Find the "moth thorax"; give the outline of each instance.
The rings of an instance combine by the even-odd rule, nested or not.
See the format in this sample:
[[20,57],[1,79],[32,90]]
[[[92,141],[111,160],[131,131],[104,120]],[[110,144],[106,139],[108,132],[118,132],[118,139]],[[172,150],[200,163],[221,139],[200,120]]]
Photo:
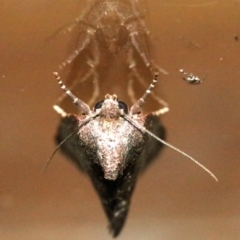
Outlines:
[[110,119],[118,119],[120,117],[121,113],[121,109],[119,109],[118,102],[116,101],[114,101],[110,99],[109,100],[105,100],[103,105],[102,106],[99,116],[100,114],[100,117],[103,117],[107,119],[105,120]]

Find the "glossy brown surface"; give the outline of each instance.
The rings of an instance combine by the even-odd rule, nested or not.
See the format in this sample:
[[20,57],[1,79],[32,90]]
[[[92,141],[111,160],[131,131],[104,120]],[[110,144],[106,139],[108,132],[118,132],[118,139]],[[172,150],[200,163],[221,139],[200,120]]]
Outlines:
[[[205,172],[176,152],[166,148],[158,161],[139,179],[126,225],[119,239],[193,239],[240,239],[240,129],[240,2],[236,0],[204,1],[177,0],[159,1],[147,1],[149,24],[157,49],[155,54],[160,65],[171,74],[161,77],[157,90],[160,96],[170,104],[170,112],[162,117],[168,132],[168,141],[191,155],[208,167],[218,176],[220,182],[216,183]],[[1,5],[0,76],[1,80],[0,123],[0,239],[37,239],[111,239],[106,228],[107,222],[98,199],[89,180],[61,155],[57,153],[45,174],[41,175],[41,169],[55,147],[53,139],[59,119],[52,109],[52,105],[61,92],[52,74],[53,70],[66,58],[69,36],[57,37],[50,41],[45,41],[56,29],[73,20],[85,6],[77,1],[12,1],[2,0]],[[107,93],[115,93],[125,102],[126,89],[122,87],[125,79],[115,79],[114,84],[104,83],[101,92],[101,98]],[[199,76],[205,76],[205,81],[198,86],[192,86],[181,80],[180,67]],[[157,109],[158,104],[145,109]],[[86,89],[78,93],[83,97]]]

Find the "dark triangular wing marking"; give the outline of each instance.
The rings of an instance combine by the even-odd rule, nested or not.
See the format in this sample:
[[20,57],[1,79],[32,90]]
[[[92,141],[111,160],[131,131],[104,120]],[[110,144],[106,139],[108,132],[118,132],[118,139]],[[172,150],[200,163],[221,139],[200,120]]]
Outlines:
[[[140,157],[140,161],[142,164],[141,171],[145,171],[148,166],[156,159],[158,155],[161,151],[164,146],[163,144],[150,136],[147,136],[147,140],[145,144],[142,152]],[[149,113],[146,118],[145,122],[145,126],[149,131],[153,133],[158,137],[164,140],[165,140],[166,136],[166,131],[161,122],[158,116],[155,115],[151,113]]]
[[91,179],[95,188],[98,193],[102,203],[104,209],[109,221],[109,229],[113,237],[118,236],[122,229],[126,220],[130,204],[131,198],[135,185],[137,177],[138,170],[136,166],[132,165],[127,167],[124,172],[117,180],[113,181],[108,180],[104,179],[103,173],[101,169],[96,165],[95,165],[90,174]]
[[[86,172],[87,168],[85,163],[87,158],[82,147],[81,146],[80,147],[78,134],[76,133],[69,139],[64,143],[62,144],[60,148],[63,153],[75,164],[79,167],[79,169]],[[57,144],[61,143],[63,140],[78,128],[78,120],[76,116],[74,115],[69,115],[63,118],[62,118],[58,128],[57,133],[55,137],[55,140]]]

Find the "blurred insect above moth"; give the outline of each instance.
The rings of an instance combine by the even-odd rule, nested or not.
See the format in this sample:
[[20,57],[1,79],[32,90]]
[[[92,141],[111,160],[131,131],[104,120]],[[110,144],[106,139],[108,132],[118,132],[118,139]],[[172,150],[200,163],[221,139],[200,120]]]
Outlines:
[[94,96],[90,100],[89,105],[93,105],[100,93],[100,85],[104,82],[112,83],[114,78],[114,85],[122,84],[123,79],[130,81],[138,81],[144,89],[148,86],[144,81],[152,76],[152,69],[156,69],[165,74],[169,73],[158,66],[155,61],[151,50],[153,45],[151,39],[151,35],[149,30],[145,21],[146,10],[144,7],[144,1],[138,0],[94,0],[87,1],[88,5],[80,16],[73,22],[59,29],[57,33],[74,33],[75,37],[75,43],[71,42],[71,45],[74,49],[67,59],[59,65],[58,70],[63,69],[70,65],[66,82],[71,82],[70,90],[74,89],[77,84],[90,80],[94,85]]
[[139,9],[140,1],[138,0],[93,0],[86,9],[82,15],[75,19],[75,21],[71,24],[58,30],[63,33],[70,32],[75,28],[80,28],[80,32],[78,38],[78,45],[76,50],[69,57],[65,62],[60,65],[60,68],[70,63],[86,48],[91,44],[92,56],[99,55],[101,47],[105,46],[104,50],[116,56],[122,49],[134,48],[147,66],[149,67],[153,64],[149,52],[149,40],[150,32],[144,20],[145,9]]

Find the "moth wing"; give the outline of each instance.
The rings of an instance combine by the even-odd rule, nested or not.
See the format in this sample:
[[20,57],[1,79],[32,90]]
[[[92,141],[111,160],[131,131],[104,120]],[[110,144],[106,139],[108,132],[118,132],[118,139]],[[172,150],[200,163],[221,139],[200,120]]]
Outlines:
[[[137,175],[137,170],[134,164],[129,166],[124,172],[118,179],[114,181],[106,180],[103,173],[102,169],[95,163],[94,164],[94,159],[89,159],[85,154],[86,150],[80,145],[80,141],[79,137],[77,133],[76,133],[61,145],[60,149],[73,163],[77,165],[79,169],[87,173],[89,176],[97,192],[109,221],[109,229],[112,235],[115,237],[120,233],[124,225],[128,213],[131,197],[135,186]],[[63,141],[72,133],[78,128],[78,123],[79,121],[75,115],[69,115],[61,119],[55,138],[56,143],[59,144]]]
[[[77,131],[76,133],[60,146],[60,149],[63,153],[65,155],[75,164],[77,165],[79,169],[85,172],[86,172],[88,168],[87,163],[87,159],[83,149],[80,144],[79,139]],[[72,133],[78,128],[78,123],[79,121],[75,115],[69,115],[67,116],[62,118],[58,127],[57,133],[55,137],[55,141],[58,145],[59,144],[63,141]]]
[[92,170],[89,173],[90,177],[97,192],[99,196],[104,210],[108,219],[109,223],[109,230],[113,237],[118,236],[122,229],[126,221],[131,201],[131,197],[134,190],[137,178],[137,168],[133,165],[128,167],[119,178],[114,181],[106,180],[101,169],[96,164],[92,166]]
[[[141,169],[141,171],[145,171],[148,166],[155,160],[162,150],[164,146],[164,144],[163,144],[152,137],[148,135],[147,137],[146,144],[145,144],[140,157]],[[159,117],[151,113],[146,116],[145,123],[145,128],[147,129],[161,139],[165,140],[166,136],[166,131],[159,118]]]

